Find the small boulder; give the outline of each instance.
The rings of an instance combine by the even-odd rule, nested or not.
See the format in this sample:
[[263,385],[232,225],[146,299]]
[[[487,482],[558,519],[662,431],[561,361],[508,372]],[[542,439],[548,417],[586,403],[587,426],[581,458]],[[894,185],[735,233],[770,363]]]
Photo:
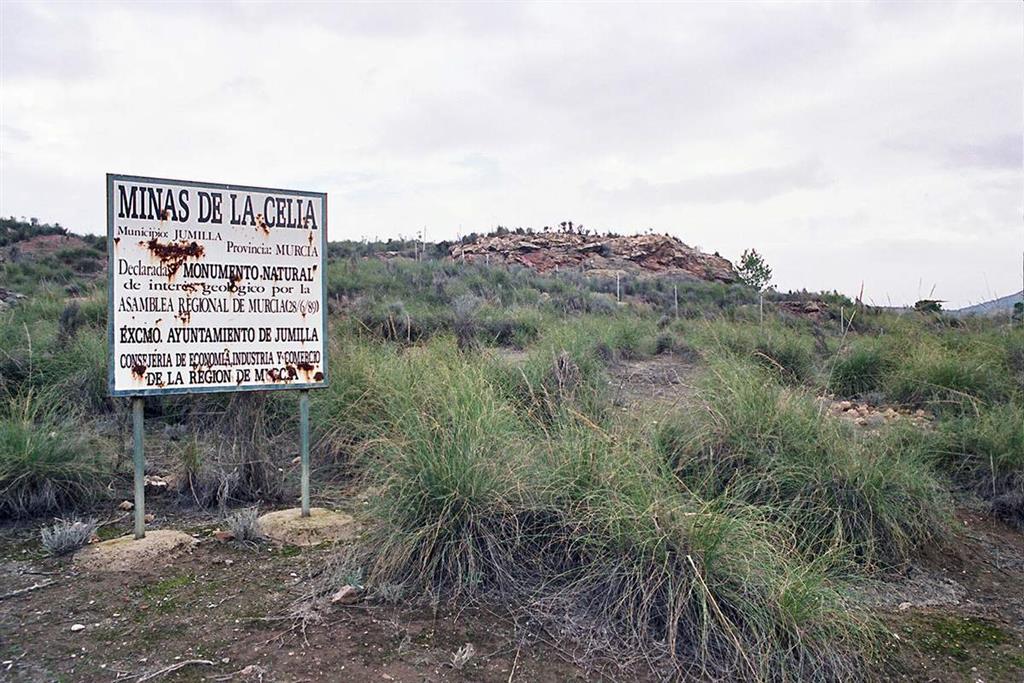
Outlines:
[[296,508],[269,512],[259,517],[259,524],[265,536],[273,542],[284,545],[309,546],[325,543],[331,543],[350,540],[356,536],[357,526],[354,519],[348,514],[313,507],[309,517],[302,517],[300,509]]
[[145,491],[146,495],[160,495],[166,492],[169,488],[169,483],[165,478],[158,476],[146,476],[144,481]]
[[134,509],[134,503],[128,500],[125,500],[118,505],[118,509],[124,511],[130,511]]

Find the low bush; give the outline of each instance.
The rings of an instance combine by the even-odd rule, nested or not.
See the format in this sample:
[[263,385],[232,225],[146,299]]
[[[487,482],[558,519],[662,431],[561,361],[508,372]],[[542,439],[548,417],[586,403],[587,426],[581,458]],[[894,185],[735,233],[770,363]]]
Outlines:
[[810,557],[834,557],[838,563],[849,559],[866,568],[904,563],[923,547],[942,541],[947,535],[948,497],[925,463],[877,441],[858,441],[845,423],[826,415],[811,396],[779,386],[761,369],[718,361],[700,396],[709,407],[661,425],[657,441],[662,455],[673,468],[683,488],[710,498],[721,497],[760,507],[766,515],[791,529],[800,549]]
[[792,533],[754,508],[712,506],[676,488],[670,473],[654,459],[644,432],[607,430],[588,419],[562,414],[539,439],[529,417],[507,402],[503,388],[471,364],[447,363],[412,387],[416,400],[390,406],[382,418],[388,433],[376,443],[375,467],[368,474],[381,491],[372,510],[360,561],[371,585],[403,587],[401,593],[443,595],[450,599],[492,599],[523,606],[532,618],[552,626],[585,656],[614,654],[620,665],[650,664],[666,676],[740,677],[750,679],[846,677],[856,667],[869,634],[859,612],[843,601],[821,566],[794,559]]
[[39,395],[30,392],[7,397],[0,405],[0,518],[25,516],[74,508],[96,497],[103,489],[106,468],[102,466],[96,450],[87,440],[79,423],[69,416],[62,416],[55,410],[61,400],[57,394]]
[[837,395],[847,397],[858,397],[870,392],[880,391],[895,366],[895,361],[886,343],[877,339],[862,339],[854,341],[845,349],[841,351],[833,361],[828,379],[828,388]]
[[255,544],[264,541],[265,537],[260,525],[258,507],[250,507],[230,514],[225,520],[225,527],[230,531],[235,542],[246,544]]
[[59,556],[72,553],[88,544],[94,537],[97,527],[96,521],[92,519],[88,520],[70,519],[65,520],[57,519],[54,524],[41,530],[41,542],[44,548],[50,555]]

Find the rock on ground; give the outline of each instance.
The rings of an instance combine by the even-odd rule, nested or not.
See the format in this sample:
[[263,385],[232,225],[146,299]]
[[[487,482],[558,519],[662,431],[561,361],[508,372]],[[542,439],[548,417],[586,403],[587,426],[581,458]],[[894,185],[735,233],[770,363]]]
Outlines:
[[147,532],[144,538],[136,539],[129,535],[90,545],[75,555],[74,563],[81,568],[96,571],[132,571],[151,567],[166,560],[176,554],[190,549],[198,542],[192,536],[176,530],[154,530]]
[[281,544],[299,546],[309,546],[327,542],[334,542],[352,539],[356,534],[356,526],[354,520],[350,515],[321,508],[311,508],[309,517],[301,517],[301,508],[292,508],[263,514],[259,519],[260,531],[270,540]]

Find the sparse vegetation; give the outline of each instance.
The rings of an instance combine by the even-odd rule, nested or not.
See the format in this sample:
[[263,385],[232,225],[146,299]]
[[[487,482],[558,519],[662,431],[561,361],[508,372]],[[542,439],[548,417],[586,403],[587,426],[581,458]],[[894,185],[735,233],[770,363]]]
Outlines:
[[96,520],[62,519],[57,519],[52,526],[44,527],[41,531],[41,542],[45,550],[50,554],[56,556],[70,554],[87,545],[94,536],[97,528]]
[[[886,571],[956,541],[953,495],[981,497],[998,517],[1024,527],[1024,330],[997,319],[950,323],[940,311],[893,313],[866,309],[836,294],[766,292],[763,323],[752,287],[634,276],[620,278],[621,303],[615,300],[615,279],[438,260],[445,248],[405,242],[330,245],[331,386],[311,396],[317,485],[373,491],[360,515],[365,532],[340,569],[323,572],[324,590],[357,584],[376,600],[512,604],[559,637],[580,659],[654,668],[658,675],[764,680],[857,678],[878,654],[874,617],[852,594],[851,586],[884,578]],[[129,479],[123,449],[108,433],[124,433],[125,406],[106,395],[105,291],[85,264],[91,254],[59,252],[4,265],[9,285],[31,295],[0,314],[0,517],[79,511]],[[297,486],[293,441],[294,398],[284,393],[254,397],[164,397],[147,400],[147,422],[176,476],[174,504],[213,509],[240,542],[259,540],[255,506],[231,513],[235,505],[261,505],[294,498]],[[668,362],[691,364],[695,378],[674,386],[671,406],[618,404],[610,384],[620,368]],[[927,412],[927,427],[904,423],[867,430],[829,414],[825,404],[834,397]],[[50,532],[55,547],[67,547],[72,525]],[[473,668],[473,653],[452,654],[451,666]]]
[[259,521],[259,513],[257,507],[250,507],[232,513],[225,520],[225,525],[232,535],[235,542],[246,544],[256,544],[265,540]]

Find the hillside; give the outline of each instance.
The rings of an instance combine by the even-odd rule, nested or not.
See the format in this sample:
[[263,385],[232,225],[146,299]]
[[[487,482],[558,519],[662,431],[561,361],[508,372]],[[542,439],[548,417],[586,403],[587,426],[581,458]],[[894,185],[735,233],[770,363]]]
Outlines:
[[0,264],[0,286],[23,292],[0,310],[0,653],[11,680],[186,680],[393,680],[397,681],[736,680],[1022,680],[1024,668],[1024,328],[981,317],[961,321],[912,310],[896,316],[829,293],[764,293],[729,280],[732,266],[664,237],[604,238],[559,234],[478,237],[455,249],[406,241],[330,244],[326,274],[330,385],[309,391],[313,505],[347,514],[352,535],[313,547],[268,540],[256,513],[294,508],[300,488],[296,391],[150,396],[144,400],[148,529],[186,534],[192,551],[171,550],[124,571],[81,560],[131,531],[132,478],[129,401],[107,393],[107,304],[102,242],[19,232],[17,260]]
[[966,316],[977,315],[981,316],[1004,315],[1013,313],[1015,304],[1024,301],[1024,289],[1022,291],[988,301],[961,308],[950,312],[955,315],[960,316]]

